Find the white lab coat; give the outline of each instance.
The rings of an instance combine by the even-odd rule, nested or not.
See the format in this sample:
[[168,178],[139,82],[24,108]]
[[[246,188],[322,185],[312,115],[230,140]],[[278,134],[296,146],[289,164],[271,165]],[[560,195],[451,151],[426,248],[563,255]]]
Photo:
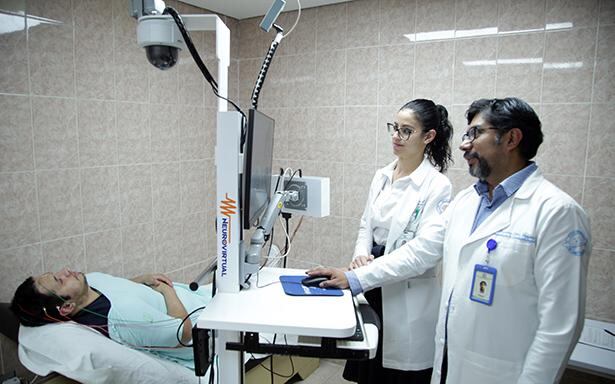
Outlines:
[[[368,265],[354,270],[364,291],[381,285],[383,302],[383,367],[401,370],[420,370],[432,367],[433,361],[435,328],[441,289],[434,272],[434,267],[441,258],[442,219],[434,220],[434,216],[440,216],[450,201],[452,188],[449,180],[432,166],[427,158],[410,176],[411,180],[404,197],[396,205],[397,214],[390,226],[384,256],[377,259]],[[395,161],[383,169],[379,170],[373,178],[365,210],[362,218],[354,255],[370,255],[373,241],[370,208],[387,180],[382,170],[393,169]],[[395,250],[394,245],[402,236],[419,200],[424,200],[425,206],[420,216],[414,239]],[[414,250],[423,257],[418,262],[412,260],[407,256]],[[422,275],[411,279],[407,276],[409,270],[413,276]],[[421,191],[421,187],[424,183],[428,184]]]
[[[436,336],[436,351],[432,384],[439,384],[444,344],[446,316],[448,308],[448,367],[447,384],[500,384],[525,383],[546,384],[558,381],[580,334],[583,324],[587,265],[591,249],[590,229],[588,219],[582,208],[571,198],[545,179],[537,169],[513,196],[508,199],[470,234],[471,227],[480,199],[473,186],[461,191],[451,203],[444,217],[447,221],[444,245],[443,270],[443,290]],[[491,307],[469,300],[475,264],[483,263],[487,251],[486,242],[490,239],[497,240],[497,247],[490,255],[490,266],[497,268],[497,272],[493,302]]]

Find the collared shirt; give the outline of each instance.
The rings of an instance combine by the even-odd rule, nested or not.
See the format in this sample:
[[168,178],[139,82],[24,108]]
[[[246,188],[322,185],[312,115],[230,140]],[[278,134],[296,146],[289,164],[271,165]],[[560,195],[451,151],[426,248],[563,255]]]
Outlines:
[[479,180],[474,185],[474,189],[481,198],[479,206],[476,213],[471,231],[472,234],[478,226],[511,196],[518,190],[525,181],[537,168],[536,162],[530,162],[530,164],[524,168],[505,179],[493,189],[492,200],[489,199],[488,188],[488,184],[484,181]]
[[351,291],[351,295],[355,296],[363,292],[363,289],[357,276],[355,272],[351,270],[344,272],[349,284],[349,288]]

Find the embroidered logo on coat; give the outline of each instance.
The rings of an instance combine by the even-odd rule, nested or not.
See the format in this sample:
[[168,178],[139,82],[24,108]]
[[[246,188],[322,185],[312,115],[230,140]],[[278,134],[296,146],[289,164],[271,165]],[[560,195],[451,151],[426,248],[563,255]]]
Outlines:
[[586,247],[587,243],[587,239],[585,235],[579,230],[574,230],[569,233],[564,241],[564,245],[572,255],[578,256],[582,256],[585,252]]
[[524,233],[517,233],[504,231],[500,231],[495,234],[495,235],[520,241],[532,244],[536,244],[536,237],[531,235],[532,234]]

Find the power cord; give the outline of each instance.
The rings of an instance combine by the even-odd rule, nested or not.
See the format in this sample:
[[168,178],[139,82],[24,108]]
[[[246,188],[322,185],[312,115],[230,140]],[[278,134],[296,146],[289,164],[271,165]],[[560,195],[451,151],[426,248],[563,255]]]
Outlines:
[[[270,374],[271,384],[274,384],[274,378],[273,363],[274,355],[270,355]],[[275,335],[274,337],[274,343],[275,341]]]
[[[291,374],[285,374],[276,372],[273,368],[273,359],[274,355],[273,354],[269,356],[270,358],[270,368],[268,368],[261,362],[258,363],[261,367],[270,373],[271,383],[274,383],[274,375],[280,377],[288,379],[293,377],[295,374],[295,369],[294,362],[291,355],[288,356],[290,360],[291,370]],[[274,336],[273,343],[263,337],[269,344],[275,344],[277,333]],[[288,336],[284,335],[284,339],[285,345],[288,345],[287,337]],[[255,356],[250,352],[252,359],[256,360]]]
[[285,170],[282,168],[280,168],[280,170],[277,181],[276,180],[276,185],[274,189],[274,193],[278,191],[278,186],[279,188],[280,181],[283,177],[285,173]]
[[[213,350],[212,357],[210,362],[209,379],[209,384],[214,384],[214,377],[216,370],[215,368],[214,370],[214,360],[217,364],[217,356],[215,353],[215,330],[212,330],[211,334],[212,352]],[[219,382],[219,377],[218,380]]]
[[298,6],[298,14],[294,24],[293,25],[289,31],[285,34],[282,36],[285,38],[294,30],[298,23],[301,16],[301,5],[300,0],[297,0]]
[[193,59],[212,88],[213,92],[217,97],[226,101],[232,105],[242,116],[243,120],[247,120],[245,114],[236,103],[229,99],[222,96],[218,93],[218,85],[217,83],[209,71],[195,48],[189,33],[186,28],[178,12],[172,7],[166,7],[163,12],[163,15],[166,14],[170,15],[174,20],[178,28]]
[[291,175],[291,176],[286,184],[289,184],[293,179],[298,172],[299,174],[300,179],[302,176],[302,169],[298,168],[300,169],[295,170]]
[[[285,220],[285,235],[286,233],[285,241],[284,254],[287,255],[290,249],[290,245],[289,226],[290,226],[289,222],[292,215],[289,213],[282,213],[282,216]],[[283,262],[283,268],[286,268],[287,264],[287,257],[284,257]]]
[[178,341],[179,344],[185,347],[190,347],[194,346],[192,344],[188,345],[183,343],[180,338],[179,333],[186,320],[193,314],[198,311],[203,309],[207,307],[206,306],[202,306],[202,307],[197,308],[191,312],[186,316],[183,319],[179,325],[176,332],[176,337]]

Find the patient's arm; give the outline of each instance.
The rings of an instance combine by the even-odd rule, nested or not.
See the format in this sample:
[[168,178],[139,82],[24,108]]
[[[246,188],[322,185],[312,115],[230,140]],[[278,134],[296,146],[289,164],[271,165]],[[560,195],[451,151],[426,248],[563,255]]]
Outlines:
[[143,275],[137,276],[130,279],[132,281],[140,284],[144,284],[150,286],[157,286],[158,284],[163,283],[169,286],[173,286],[173,284],[169,277],[163,274],[145,274]]
[[175,289],[166,284],[159,284],[150,287],[163,295],[167,309],[167,313],[169,316],[183,320],[185,318],[187,318],[183,326],[181,340],[184,344],[191,340],[191,334],[192,324],[187,312],[184,306],[176,294]]

